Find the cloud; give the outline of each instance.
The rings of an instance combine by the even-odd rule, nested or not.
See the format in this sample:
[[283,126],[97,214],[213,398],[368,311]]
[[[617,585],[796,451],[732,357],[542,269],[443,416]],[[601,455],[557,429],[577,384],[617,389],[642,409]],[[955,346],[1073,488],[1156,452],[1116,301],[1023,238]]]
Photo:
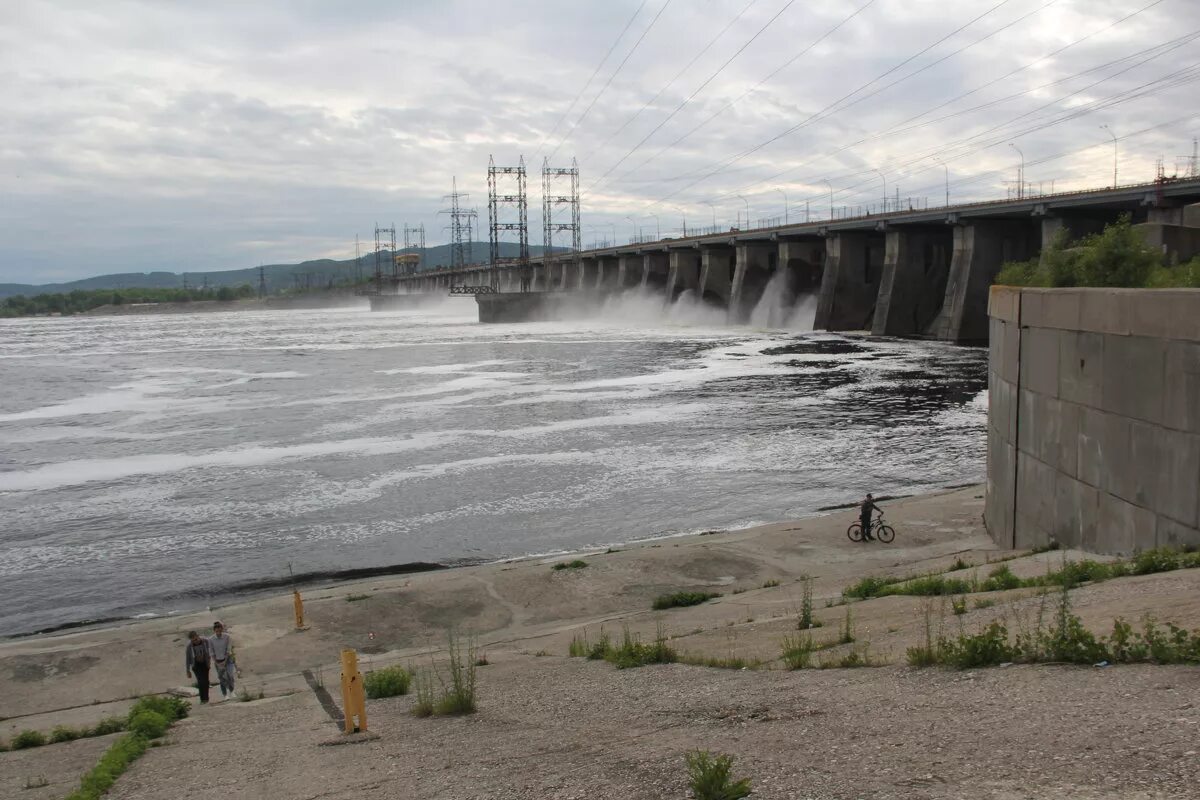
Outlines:
[[[1200,6],[1184,0],[1017,0],[999,1],[877,0],[846,22],[867,0],[671,2],[651,29],[646,28],[665,0],[650,0],[569,114],[568,108],[641,0],[584,4],[526,0],[502,5],[464,0],[431,4],[359,3],[350,11],[319,2],[197,3],[126,0],[98,6],[66,1],[7,3],[0,45],[0,281],[41,283],[110,271],[215,269],[352,252],[355,233],[368,234],[375,222],[425,223],[431,243],[444,240],[442,209],[453,176],[486,216],[486,164],[490,153],[503,165],[524,154],[530,169],[531,241],[539,242],[539,165],[552,150],[558,163],[578,157],[583,177],[585,241],[642,226],[678,227],[680,218],[728,223],[749,204],[751,217],[780,216],[785,191],[794,213],[828,206],[828,178],[841,205],[869,204],[882,194],[881,169],[892,192],[941,200],[947,162],[953,199],[1003,196],[1017,160],[1009,140],[1025,151],[1028,179],[1071,189],[1111,181],[1112,145],[1102,123],[1118,133],[1122,179],[1151,179],[1155,160],[1187,154],[1200,117],[1132,136],[1137,131],[1184,116],[1194,107],[1195,85],[1153,83],[1198,63],[1198,45],[1189,41],[1142,64],[1136,54],[1200,28]],[[842,27],[769,80],[762,80],[840,22]],[[1150,92],[1105,108],[1096,106],[1144,84]],[[739,54],[738,50],[782,8],[782,14]],[[641,43],[616,76],[612,72],[644,33]],[[711,48],[680,76],[680,70],[711,41]]]

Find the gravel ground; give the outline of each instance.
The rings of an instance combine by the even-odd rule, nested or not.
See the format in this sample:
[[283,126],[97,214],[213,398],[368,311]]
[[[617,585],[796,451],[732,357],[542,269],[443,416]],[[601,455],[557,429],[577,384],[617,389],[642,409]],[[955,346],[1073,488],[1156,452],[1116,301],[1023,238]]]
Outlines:
[[750,777],[758,798],[1195,798],[1200,780],[1200,671],[1194,668],[1018,666],[970,672],[887,668],[790,672],[729,671],[673,665],[618,671],[606,664],[561,657],[513,657],[480,669],[480,712],[472,717],[417,719],[407,714],[411,698],[370,701],[369,723],[380,739],[354,746],[322,747],[318,743],[337,737],[337,730],[309,693],[266,703],[232,703],[207,709],[176,729],[173,746],[152,750],[111,793],[115,800],[156,800],[185,785],[190,798],[260,798],[267,800],[333,798],[530,798],[686,798],[684,753],[698,748],[734,754],[736,774]]

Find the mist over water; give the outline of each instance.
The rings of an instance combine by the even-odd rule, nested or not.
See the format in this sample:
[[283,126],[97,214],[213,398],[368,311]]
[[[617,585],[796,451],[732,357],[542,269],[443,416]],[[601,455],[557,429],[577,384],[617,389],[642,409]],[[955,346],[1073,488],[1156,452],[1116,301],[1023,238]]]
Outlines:
[[405,314],[350,310],[9,320],[0,323],[0,633],[21,632],[89,618],[178,611],[234,600],[240,587],[286,575],[289,561],[297,573],[424,561],[448,563],[560,551],[801,516],[870,491],[900,494],[982,478],[986,375],[984,352],[929,343],[874,340],[799,331],[812,322],[807,300],[780,304],[769,286],[746,327],[725,326],[725,314],[685,294],[668,307],[650,293],[630,292],[573,322],[480,326],[469,297]]

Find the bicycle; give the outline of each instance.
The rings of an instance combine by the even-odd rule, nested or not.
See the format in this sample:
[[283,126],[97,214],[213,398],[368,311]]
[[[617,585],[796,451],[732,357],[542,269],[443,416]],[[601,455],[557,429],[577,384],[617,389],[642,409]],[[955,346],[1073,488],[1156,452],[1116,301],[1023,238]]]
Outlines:
[[[884,523],[882,512],[875,519],[871,525],[871,530],[877,540],[883,543],[889,543],[893,541],[895,537],[895,531],[891,526]],[[850,540],[854,542],[861,542],[863,537],[861,522],[856,521],[847,528],[847,535]]]

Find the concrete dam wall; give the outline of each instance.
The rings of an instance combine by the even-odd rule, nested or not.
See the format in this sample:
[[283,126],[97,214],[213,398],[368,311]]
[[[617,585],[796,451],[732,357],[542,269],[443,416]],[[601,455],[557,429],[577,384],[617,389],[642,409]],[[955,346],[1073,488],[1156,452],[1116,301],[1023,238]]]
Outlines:
[[1001,547],[1026,548],[1056,542],[1100,553],[1127,554],[1157,546],[1200,546],[1200,290],[1028,289],[993,287],[989,303],[990,344],[986,522],[990,535]]

